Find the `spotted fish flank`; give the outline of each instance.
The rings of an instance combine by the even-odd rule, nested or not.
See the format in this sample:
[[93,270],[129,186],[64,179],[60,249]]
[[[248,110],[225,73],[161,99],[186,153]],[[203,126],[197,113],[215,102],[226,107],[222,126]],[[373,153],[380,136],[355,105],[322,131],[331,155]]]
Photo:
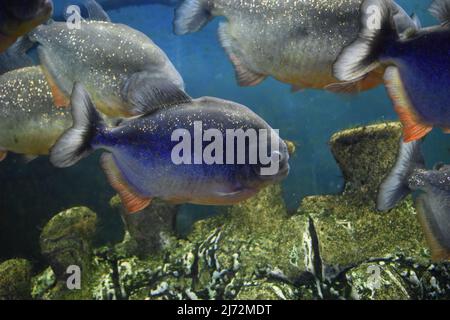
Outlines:
[[72,125],[72,120],[70,111],[66,109],[62,109],[54,107],[51,91],[43,72],[39,66],[35,66],[12,71],[0,76],[0,158],[4,158],[7,152],[12,152],[32,156],[47,155],[50,149],[63,132]]
[[[31,40],[39,43],[38,52],[56,99],[56,104],[68,104],[72,88],[75,82],[83,83],[101,112],[111,117],[132,115],[131,110],[134,104],[134,94],[139,93],[137,85],[145,82],[147,78],[151,81],[162,79],[171,82],[179,88],[184,89],[183,80],[166,55],[152,40],[142,33],[125,25],[112,23],[108,21],[81,21],[81,29],[69,29],[66,23],[57,22],[37,28],[30,36]],[[91,15],[108,20],[104,12],[97,13],[94,6],[90,6]]]
[[[174,23],[176,34],[184,34],[198,31],[213,18],[217,16],[224,16],[227,20],[219,25],[219,39],[235,68],[237,81],[241,86],[252,86],[258,84],[271,75],[278,80],[292,85],[292,91],[296,92],[304,88],[327,89],[338,92],[354,92],[370,89],[382,83],[383,66],[364,77],[348,82],[340,82],[333,76],[332,66],[342,49],[353,41],[358,33],[360,8],[362,0],[271,1],[245,0],[185,0],[177,10]],[[392,3],[393,9],[396,13],[396,20],[400,33],[414,27],[414,21],[398,6]]]

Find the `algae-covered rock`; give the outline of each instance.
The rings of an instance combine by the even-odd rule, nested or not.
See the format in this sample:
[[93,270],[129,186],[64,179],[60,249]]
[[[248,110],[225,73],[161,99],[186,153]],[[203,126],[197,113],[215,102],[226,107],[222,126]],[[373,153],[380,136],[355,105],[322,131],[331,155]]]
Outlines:
[[32,295],[33,299],[49,299],[49,297],[45,295],[49,292],[49,291],[56,283],[56,278],[54,273],[50,266],[42,272],[36,276],[32,279]]
[[348,272],[347,275],[348,280],[352,288],[352,298],[360,300],[405,300],[410,299],[410,295],[408,291],[408,286],[394,267],[381,260],[380,262],[364,263]]
[[375,210],[375,202],[378,186],[393,166],[397,158],[399,140],[403,129],[399,123],[384,123],[366,127],[356,128],[339,132],[332,137],[330,144],[334,155],[345,177],[345,190],[342,195],[332,196],[315,196],[304,198],[298,213],[309,215],[314,221],[318,235],[322,260],[327,264],[332,265],[336,264],[347,265],[358,263],[373,257],[384,257],[401,253],[419,260],[424,261],[429,259],[429,254],[421,227],[417,219],[414,207],[410,197],[395,209],[387,213],[380,213]]
[[40,239],[41,251],[48,261],[57,279],[65,281],[67,277],[67,267],[74,265],[80,267],[82,271],[87,270],[90,266],[92,251],[91,242],[95,232],[96,226],[96,214],[86,207],[75,207],[60,213],[53,217],[44,228],[41,234]]
[[123,243],[117,248],[129,255],[136,255],[143,257],[154,254],[164,246],[168,237],[172,234],[175,223],[175,218],[178,211],[178,206],[166,202],[158,199],[154,199],[150,206],[137,213],[131,214],[126,213],[121,203],[120,197],[116,195],[110,202],[111,207],[117,211],[121,216],[126,228],[126,234]]
[[344,193],[350,193],[357,192],[360,200],[373,201],[376,197],[378,188],[381,182],[391,169],[396,160],[400,138],[402,134],[402,125],[397,122],[390,122],[344,130],[333,135],[330,141],[330,148],[343,174],[345,181],[345,189]]
[[31,299],[31,271],[32,267],[29,261],[22,259],[12,259],[4,262],[0,265],[0,300],[20,300]]
[[[402,127],[395,122],[348,130],[338,133],[330,141],[331,148],[346,178],[345,191],[339,195],[305,197],[296,215],[288,216],[279,185],[270,186],[251,199],[224,209],[222,214],[195,224],[191,233],[184,239],[178,239],[170,232],[169,221],[158,217],[173,217],[177,209],[162,202],[155,202],[154,207],[140,217],[124,216],[127,233],[125,241],[120,246],[99,248],[90,259],[89,285],[80,297],[95,299],[345,299],[450,299],[450,263],[432,264],[411,198],[406,199],[399,207],[388,213],[375,212],[375,201],[378,185],[389,171],[396,157]],[[46,298],[77,298],[77,296],[64,294],[65,287],[57,285],[40,296]],[[147,231],[159,230],[159,236],[155,237]],[[154,243],[161,244],[161,239],[165,244],[154,250]],[[117,209],[119,202],[116,197],[112,202]],[[62,237],[64,243],[69,239]]]

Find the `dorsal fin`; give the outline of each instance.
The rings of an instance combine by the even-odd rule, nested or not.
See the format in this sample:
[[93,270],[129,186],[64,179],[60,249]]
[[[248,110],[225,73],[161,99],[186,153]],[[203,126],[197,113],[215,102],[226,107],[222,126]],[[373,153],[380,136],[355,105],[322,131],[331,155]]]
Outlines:
[[97,1],[93,0],[84,0],[84,4],[88,12],[88,20],[94,21],[98,21],[111,22],[111,20],[109,16]]
[[434,0],[429,9],[430,13],[442,23],[442,25],[446,26],[450,26],[450,0]]
[[145,71],[133,75],[128,79],[122,89],[122,96],[130,105],[132,114],[137,115],[148,114],[165,107],[191,102],[192,100],[186,93],[173,83],[160,79],[154,79],[149,72]]

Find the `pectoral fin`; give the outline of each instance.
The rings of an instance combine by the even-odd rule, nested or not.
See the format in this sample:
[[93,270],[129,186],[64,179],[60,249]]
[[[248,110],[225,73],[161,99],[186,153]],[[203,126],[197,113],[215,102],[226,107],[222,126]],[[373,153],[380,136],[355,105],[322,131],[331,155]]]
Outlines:
[[238,44],[232,38],[229,34],[228,29],[228,23],[221,23],[218,30],[219,36],[220,41],[222,46],[225,50],[234,66],[235,71],[237,80],[240,86],[254,86],[260,83],[265,80],[267,76],[257,72],[251,70],[242,59],[242,54]]
[[113,158],[112,154],[104,153],[101,158],[101,165],[111,185],[118,193],[121,199],[122,203],[126,209],[128,213],[135,213],[144,209],[151,204],[152,199],[140,196],[133,190],[131,188],[123,178],[121,173],[116,164]]
[[70,102],[70,96],[62,91],[60,83],[64,80],[61,78],[55,78],[53,73],[49,70],[52,64],[51,59],[47,51],[44,47],[40,46],[38,49],[39,58],[42,64],[42,69],[45,75],[51,90],[55,106],[60,107],[65,107],[69,106]]
[[425,233],[428,245],[430,246],[433,260],[438,261],[446,260],[450,259],[450,195],[446,192],[434,188],[425,194],[422,194],[417,200],[417,210],[419,219]]
[[403,126],[404,133],[403,137],[405,142],[410,142],[421,139],[429,133],[433,128],[433,127],[422,122],[419,117],[415,112],[405,89],[399,72],[396,67],[390,67],[386,70],[385,77],[386,87],[387,87],[389,94],[394,103],[395,110],[398,114]]

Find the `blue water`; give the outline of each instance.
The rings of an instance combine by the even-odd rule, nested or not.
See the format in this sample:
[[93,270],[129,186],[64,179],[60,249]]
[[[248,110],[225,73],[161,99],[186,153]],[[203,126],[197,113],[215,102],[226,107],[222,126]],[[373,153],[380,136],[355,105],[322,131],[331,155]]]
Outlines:
[[[319,194],[334,194],[342,191],[343,179],[328,146],[329,139],[335,132],[353,126],[388,120],[398,120],[383,86],[355,96],[340,96],[322,91],[310,90],[292,94],[288,85],[269,79],[256,87],[242,88],[237,85],[233,68],[217,39],[217,26],[220,19],[216,19],[200,32],[184,36],[175,36],[172,31],[174,5],[161,5],[166,0],[136,0],[128,2],[124,0],[104,1],[113,22],[124,23],[145,33],[165,51],[185,80],[187,91],[193,97],[209,95],[235,101],[248,106],[266,120],[272,127],[280,129],[281,136],[297,143],[297,152],[291,160],[291,173],[284,183],[284,196],[289,208],[295,210],[304,196]],[[2,165],[6,169],[0,171],[0,194],[0,206],[3,211],[0,216],[0,259],[16,256],[34,256],[38,249],[39,230],[55,213],[75,205],[85,205],[97,212],[100,220],[100,242],[120,240],[122,230],[120,218],[110,214],[108,202],[114,192],[108,185],[98,165],[98,158],[94,156],[84,160],[77,166],[63,170],[55,170],[45,157],[26,165],[16,158],[10,157]],[[427,139],[424,149],[429,165],[441,161],[450,163],[450,139],[436,129]],[[416,12],[422,20],[423,25],[435,24],[434,19],[426,12],[432,0],[400,0],[400,4],[409,12]],[[181,225],[187,226],[191,221],[211,214],[212,208],[188,206],[180,218]],[[60,19],[64,8],[69,4],[77,4],[81,1],[55,0],[55,19]],[[130,6],[123,3],[151,3],[146,5]]]

